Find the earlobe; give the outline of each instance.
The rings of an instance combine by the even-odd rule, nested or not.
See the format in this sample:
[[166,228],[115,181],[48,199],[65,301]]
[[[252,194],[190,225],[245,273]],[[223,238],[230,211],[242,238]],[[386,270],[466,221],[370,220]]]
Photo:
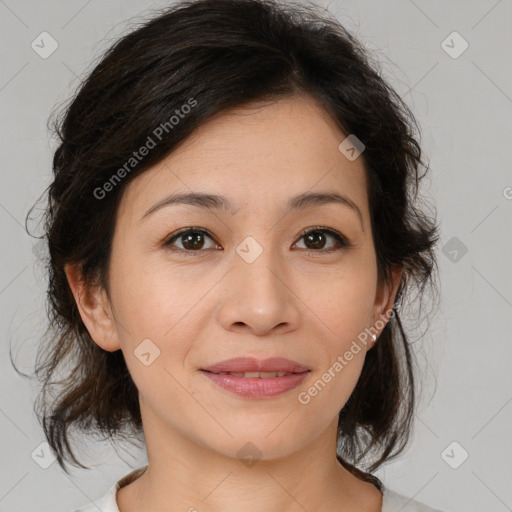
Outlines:
[[113,315],[108,299],[104,290],[99,286],[90,287],[84,282],[81,271],[80,265],[76,264],[73,265],[69,264],[65,266],[65,271],[69,285],[75,299],[81,318],[91,337],[97,345],[107,351],[112,352],[121,348],[119,342],[115,319]]

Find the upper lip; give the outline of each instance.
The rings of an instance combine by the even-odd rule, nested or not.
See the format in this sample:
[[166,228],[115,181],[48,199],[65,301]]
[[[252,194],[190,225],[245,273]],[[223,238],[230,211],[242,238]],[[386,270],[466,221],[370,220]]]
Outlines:
[[302,373],[310,370],[307,367],[289,359],[280,357],[274,357],[260,360],[252,357],[239,357],[223,361],[213,365],[200,369],[214,373],[225,372],[234,372],[238,373],[249,372],[279,372]]

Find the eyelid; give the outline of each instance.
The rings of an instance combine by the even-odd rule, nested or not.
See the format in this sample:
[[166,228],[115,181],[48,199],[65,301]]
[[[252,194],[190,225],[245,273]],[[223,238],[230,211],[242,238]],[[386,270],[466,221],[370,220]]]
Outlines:
[[348,245],[349,243],[348,238],[341,233],[336,230],[329,228],[325,226],[310,226],[312,227],[305,228],[298,236],[299,239],[307,234],[311,233],[309,232],[321,231],[325,232],[336,238],[340,238]]
[[332,237],[338,242],[338,246],[333,248],[316,250],[310,249],[302,249],[310,254],[328,254],[336,252],[348,247],[351,247],[352,245],[346,236],[336,230],[329,228],[325,226],[312,226],[304,229],[298,236],[298,241],[303,237],[308,234],[312,232],[323,232]]
[[[294,245],[302,238],[306,235],[312,232],[321,231],[334,238],[338,242],[338,247],[327,249],[321,249],[317,250],[309,249],[301,249],[304,251],[311,253],[317,253],[322,254],[335,252],[344,248],[352,245],[346,236],[334,229],[323,226],[310,226],[300,232]],[[201,233],[207,236],[213,240],[215,244],[220,245],[215,238],[207,229],[198,227],[189,226],[178,230],[170,235],[164,240],[163,244],[166,248],[170,247],[175,240],[181,235],[190,232]],[[206,252],[206,250],[189,251],[178,248],[168,250],[170,250],[175,253],[197,253]]]
[[[168,248],[179,236],[189,232],[200,233],[206,235],[214,241],[218,245],[219,245],[215,238],[209,231],[204,228],[190,226],[178,230],[172,233],[167,237],[165,239],[163,243],[164,247]],[[194,251],[185,251],[181,249],[178,248],[174,249],[169,249],[174,252],[189,253],[196,253],[205,252],[204,250]]]

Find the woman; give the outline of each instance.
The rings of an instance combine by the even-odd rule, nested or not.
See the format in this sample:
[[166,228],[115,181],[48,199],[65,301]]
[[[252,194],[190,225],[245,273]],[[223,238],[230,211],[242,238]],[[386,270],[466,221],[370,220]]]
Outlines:
[[[199,0],[175,4],[116,42],[82,85],[56,128],[61,140],[54,157],[46,225],[50,256],[51,337],[38,356],[46,358],[38,370],[45,385],[38,406],[47,439],[64,471],[66,462],[82,467],[69,444],[68,429],[104,434],[110,439],[144,440],[149,463],[112,485],[104,497],[78,511],[128,512],[144,510],[255,511],[434,511],[430,507],[400,495],[383,485],[371,472],[403,451],[408,439],[416,404],[412,353],[398,311],[415,284],[421,297],[435,275],[436,222],[419,209],[417,195],[423,162],[413,114],[376,71],[363,47],[335,20],[299,4],[281,5],[265,0]],[[48,399],[56,372],[67,372],[52,402]]]

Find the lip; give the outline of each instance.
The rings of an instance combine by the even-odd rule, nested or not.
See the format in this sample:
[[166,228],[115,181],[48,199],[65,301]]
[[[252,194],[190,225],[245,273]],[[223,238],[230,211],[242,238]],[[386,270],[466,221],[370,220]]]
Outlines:
[[[213,382],[222,388],[244,398],[270,398],[286,392],[298,386],[306,377],[311,370],[307,367],[289,359],[277,357],[260,360],[247,357],[230,359],[202,369],[201,372]],[[243,377],[231,375],[219,375],[218,372],[233,372],[237,373],[252,372],[289,372],[291,375],[270,378],[250,377]]]
[[291,390],[296,387],[305,379],[309,372],[296,373],[285,376],[270,378],[263,378],[241,377],[230,375],[221,375],[202,370],[201,372],[213,382],[222,388],[242,397],[247,398],[268,398],[276,396]]
[[275,357],[259,360],[252,357],[239,357],[223,361],[211,366],[200,369],[202,370],[214,373],[225,372],[283,372],[297,373],[309,372],[309,368],[295,361],[285,358],[279,357]]

